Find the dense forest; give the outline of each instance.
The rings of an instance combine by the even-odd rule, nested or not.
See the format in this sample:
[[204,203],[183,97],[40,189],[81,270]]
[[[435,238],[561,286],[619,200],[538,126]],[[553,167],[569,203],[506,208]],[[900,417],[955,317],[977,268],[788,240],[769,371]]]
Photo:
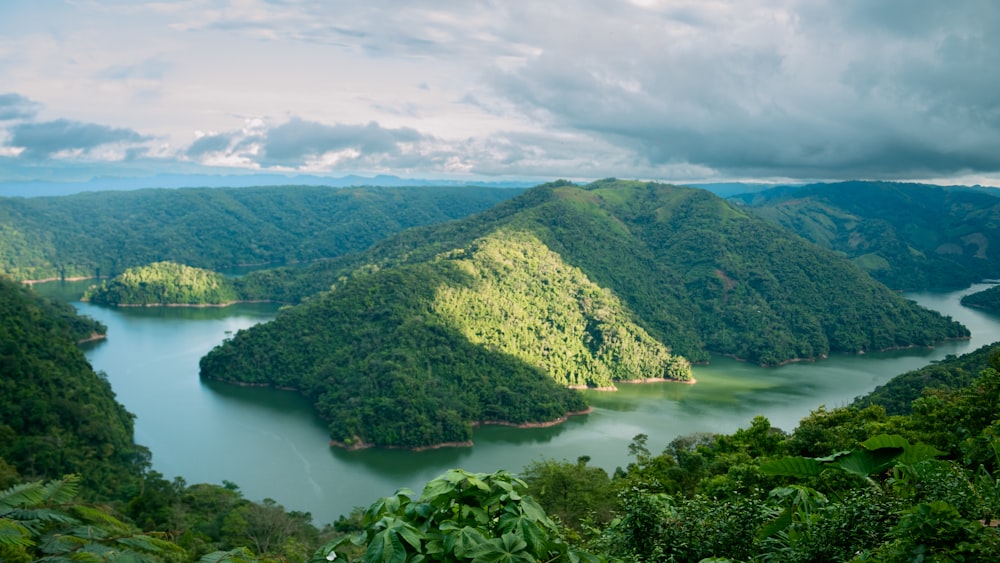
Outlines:
[[224,305],[233,303],[239,299],[232,281],[219,273],[169,262],[159,262],[144,266],[129,268],[112,279],[90,287],[84,294],[81,300],[111,306],[205,305]]
[[781,188],[737,197],[752,212],[777,223],[817,244],[842,253],[875,278],[894,289],[961,288],[995,275],[1000,269],[1000,199],[993,195],[998,190],[962,190],[924,185],[860,181]]
[[0,273],[19,280],[114,276],[128,268],[165,260],[223,272],[244,265],[299,263],[363,250],[379,239],[404,229],[464,217],[521,193],[520,189],[467,187],[337,188],[310,186],[281,186],[277,187],[153,189],[119,192],[91,192],[59,197],[0,198]]
[[961,299],[961,304],[965,306],[978,308],[1000,313],[1000,285],[994,285],[988,289],[967,295]]
[[823,250],[703,190],[631,181],[605,180],[581,187],[564,181],[540,186],[482,213],[463,220],[408,230],[376,244],[371,250],[293,270],[271,270],[251,273],[242,279],[247,297],[292,302],[326,289],[355,272],[364,272],[433,259],[500,229],[530,232],[565,262],[580,269],[591,281],[613,292],[635,314],[635,322],[676,353],[696,362],[708,361],[710,351],[770,366],[791,360],[821,358],[832,352],[858,352],[931,344],[945,338],[967,337],[966,328],[912,303],[878,283],[837,253]]
[[[92,371],[76,345],[78,338],[101,328],[84,320],[69,324],[66,310],[13,283],[0,281],[0,358],[6,383],[0,410],[5,435],[0,488],[0,556],[4,561],[65,560],[192,561],[328,561],[332,559],[375,561],[700,561],[706,559],[736,561],[992,561],[1000,557],[1000,537],[994,524],[1000,517],[1000,464],[997,415],[1000,396],[1000,344],[948,361],[978,372],[967,384],[925,391],[904,415],[890,415],[879,405],[816,410],[788,434],[759,417],[731,435],[700,434],[678,437],[660,453],[649,452],[644,434],[623,445],[632,458],[612,474],[587,465],[587,459],[536,461],[517,474],[450,471],[429,482],[419,494],[403,490],[343,517],[329,530],[316,530],[306,514],[285,511],[273,501],[251,502],[243,498],[235,484],[190,485],[179,479],[168,481],[148,468],[149,454],[131,442],[130,416],[115,401],[105,381]],[[16,430],[22,401],[31,401],[50,439]],[[106,412],[83,423],[54,398],[69,391],[87,407],[102,405]]]
[[487,421],[515,424],[547,423],[586,408],[581,397],[564,386],[613,387],[615,381],[643,379],[689,380],[690,366],[632,322],[629,314],[611,293],[600,288],[529,234],[499,231],[427,263],[412,264],[356,276],[343,281],[335,290],[280,313],[275,321],[238,333],[201,359],[201,376],[225,381],[295,389],[307,396],[330,425],[331,436],[344,444],[416,447],[469,441],[472,425]]
[[0,521],[0,561],[16,563],[45,559],[55,561],[196,561],[210,553],[248,550],[277,559],[302,561],[325,537],[312,524],[310,514],[286,511],[274,501],[250,502],[233,483],[189,485],[179,478],[170,481],[151,469],[151,453],[133,441],[133,418],[116,399],[105,377],[93,370],[77,343],[105,331],[99,323],[77,315],[71,306],[36,296],[31,290],[0,276]]

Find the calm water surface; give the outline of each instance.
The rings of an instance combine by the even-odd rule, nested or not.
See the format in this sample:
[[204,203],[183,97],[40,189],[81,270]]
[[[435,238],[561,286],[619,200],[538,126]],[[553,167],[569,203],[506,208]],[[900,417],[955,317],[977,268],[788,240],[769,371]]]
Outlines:
[[[154,468],[169,478],[181,475],[188,483],[234,481],[252,501],[271,497],[289,509],[310,511],[319,525],[403,487],[419,490],[425,482],[453,466],[473,471],[492,471],[502,468],[518,473],[529,462],[546,458],[574,460],[581,455],[591,456],[593,464],[611,470],[628,462],[627,445],[635,434],[648,433],[650,450],[657,452],[678,436],[694,432],[733,432],[759,414],[769,417],[773,425],[791,431],[802,417],[821,404],[833,407],[844,405],[894,376],[952,354],[961,354],[1000,339],[1000,317],[959,306],[960,296],[987,287],[978,285],[960,292],[908,294],[911,299],[963,322],[974,333],[971,340],[944,343],[932,350],[919,349],[855,356],[836,356],[821,362],[762,368],[722,358],[695,368],[696,385],[670,383],[625,385],[616,393],[587,392],[594,412],[550,429],[477,428],[474,448],[446,449],[418,453],[395,450],[344,451],[329,447],[325,425],[312,414],[309,405],[293,393],[200,381],[197,360],[235,331],[273,318],[277,307],[265,304],[239,305],[223,309],[193,308],[112,309],[76,302],[78,310],[108,325],[108,340],[89,346],[87,355],[96,370],[105,372],[120,401],[136,416],[136,441],[152,449]],[[40,291],[72,301],[81,293],[86,283],[39,286]]]

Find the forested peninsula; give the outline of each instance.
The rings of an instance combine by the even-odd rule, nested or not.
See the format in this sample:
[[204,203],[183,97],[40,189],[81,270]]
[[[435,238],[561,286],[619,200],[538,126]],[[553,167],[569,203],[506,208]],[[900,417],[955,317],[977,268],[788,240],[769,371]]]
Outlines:
[[230,382],[295,389],[311,399],[320,415],[329,422],[331,437],[337,443],[355,447],[369,445],[421,448],[438,444],[467,444],[474,425],[488,423],[538,426],[588,409],[581,396],[566,387],[613,388],[615,382],[642,379],[691,380],[690,365],[632,322],[630,314],[615,296],[588,280],[580,270],[568,265],[528,233],[500,231],[432,260],[347,278],[334,290],[280,313],[275,321],[239,333],[201,359],[201,376]]
[[961,304],[965,306],[978,308],[993,312],[1000,312],[1000,285],[995,285],[987,289],[964,296],[961,300]]
[[87,288],[81,300],[109,306],[222,306],[237,302],[239,297],[232,281],[221,274],[170,262],[158,262],[145,266],[130,268],[112,279]]

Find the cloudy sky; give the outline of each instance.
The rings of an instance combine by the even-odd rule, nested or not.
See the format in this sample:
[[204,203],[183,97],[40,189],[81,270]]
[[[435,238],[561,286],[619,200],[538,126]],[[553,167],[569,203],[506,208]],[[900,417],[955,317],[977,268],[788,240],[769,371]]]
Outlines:
[[548,1],[218,0],[3,0],[0,4],[0,182],[182,173],[392,174],[405,177],[490,179],[622,177],[671,181],[892,179],[1000,185],[1000,6],[996,0],[554,0]]

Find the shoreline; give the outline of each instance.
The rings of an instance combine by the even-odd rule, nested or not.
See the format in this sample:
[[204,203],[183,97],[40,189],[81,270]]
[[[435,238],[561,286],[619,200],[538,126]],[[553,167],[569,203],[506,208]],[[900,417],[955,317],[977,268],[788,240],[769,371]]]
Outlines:
[[[353,441],[349,444],[345,442],[332,439],[327,443],[331,446],[343,448],[347,451],[355,451],[373,448],[406,450],[416,452],[428,451],[452,447],[474,447],[473,440],[445,442],[424,446],[409,447],[392,445],[388,446],[381,446],[363,441],[359,436],[355,435]],[[472,429],[485,425],[494,425],[525,429],[532,428],[545,428],[564,423],[572,416],[589,414],[594,410],[591,406],[581,411],[571,411],[551,421],[522,423],[513,423],[505,421],[476,421],[471,423]]]
[[219,304],[213,303],[196,304],[176,303],[160,303],[138,304],[109,304],[98,302],[94,302],[90,300],[84,301],[80,301],[99,305],[117,308],[155,308],[159,307],[194,308],[223,308],[239,304],[272,303],[281,303],[277,301],[267,300],[237,300]]
[[[668,378],[644,378],[616,381],[615,384],[640,384],[663,383],[675,383],[692,385],[698,382],[693,376],[690,379],[684,380]],[[566,388],[577,390],[586,391],[617,392],[618,388],[614,386],[607,386],[591,387],[583,385],[570,385]]]

